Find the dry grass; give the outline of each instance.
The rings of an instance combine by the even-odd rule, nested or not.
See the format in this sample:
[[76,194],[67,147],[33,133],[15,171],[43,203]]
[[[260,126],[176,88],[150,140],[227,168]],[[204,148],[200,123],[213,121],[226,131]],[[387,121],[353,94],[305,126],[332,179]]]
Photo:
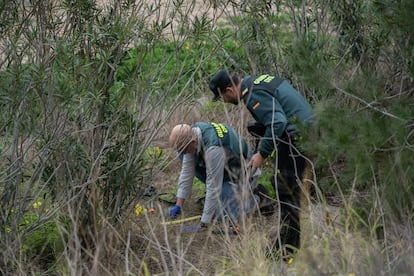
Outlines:
[[[362,231],[352,231],[343,226],[343,222],[339,217],[339,208],[331,208],[317,204],[311,204],[308,210],[302,212],[302,231],[303,247],[296,257],[293,264],[288,265],[281,261],[265,257],[265,249],[269,244],[277,230],[276,216],[268,217],[262,217],[255,215],[246,219],[245,223],[241,225],[241,231],[239,235],[214,234],[210,232],[196,233],[183,233],[179,231],[183,225],[195,225],[197,221],[189,222],[178,225],[170,225],[166,226],[162,224],[163,219],[160,213],[153,215],[133,219],[130,226],[131,239],[138,248],[131,246],[130,252],[134,257],[129,269],[138,275],[146,269],[153,275],[305,275],[386,275],[390,272],[385,258],[384,249],[379,242],[372,238],[368,238]],[[194,203],[186,209],[192,211],[184,216],[191,216],[201,212]],[[326,212],[328,208],[331,215],[337,215],[336,222],[326,223]],[[412,271],[413,267],[404,267],[399,268],[400,273]],[[405,258],[412,259],[408,253],[413,251],[411,245],[404,254]],[[403,244],[394,245],[403,248]],[[398,258],[404,256],[394,256]]]

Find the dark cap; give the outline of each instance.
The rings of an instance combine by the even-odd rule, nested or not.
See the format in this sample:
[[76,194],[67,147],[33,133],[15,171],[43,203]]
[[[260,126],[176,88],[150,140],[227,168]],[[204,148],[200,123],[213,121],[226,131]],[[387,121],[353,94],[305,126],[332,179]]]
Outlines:
[[217,100],[220,96],[225,90],[228,87],[232,85],[231,73],[227,70],[226,69],[222,69],[216,73],[210,82],[209,85],[210,90],[214,93],[213,101]]

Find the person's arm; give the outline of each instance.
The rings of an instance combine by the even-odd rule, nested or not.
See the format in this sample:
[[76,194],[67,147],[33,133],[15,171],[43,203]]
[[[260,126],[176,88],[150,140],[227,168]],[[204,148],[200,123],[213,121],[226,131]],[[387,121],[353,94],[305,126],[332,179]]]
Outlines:
[[201,223],[207,224],[211,223],[212,219],[220,205],[219,201],[222,189],[224,173],[225,159],[225,152],[224,148],[216,146],[208,148],[205,153],[205,160],[207,173],[206,186],[206,194],[203,212],[201,220]]
[[264,159],[268,157],[275,148],[276,144],[276,139],[282,136],[288,122],[286,115],[282,107],[275,97],[264,91],[255,91],[252,95],[247,106],[250,111],[255,119],[266,127],[266,130],[262,140],[261,141],[258,151],[263,158]]
[[178,183],[178,187],[176,204],[183,208],[184,201],[190,197],[192,189],[194,176],[195,176],[195,155],[193,154],[185,154],[183,157],[182,165]]

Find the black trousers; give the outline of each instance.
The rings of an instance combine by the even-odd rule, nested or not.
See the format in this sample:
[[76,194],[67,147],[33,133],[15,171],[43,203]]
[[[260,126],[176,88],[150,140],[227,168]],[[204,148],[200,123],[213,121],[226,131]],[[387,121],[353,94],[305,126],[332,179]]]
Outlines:
[[280,240],[279,238],[274,242],[275,250],[284,249],[288,253],[293,253],[300,248],[300,210],[301,188],[299,184],[301,183],[306,164],[306,158],[295,145],[296,136],[291,136],[287,134],[278,142],[275,160],[275,165],[276,171],[272,178],[272,184],[277,194],[280,204],[280,223],[281,227],[280,232]]

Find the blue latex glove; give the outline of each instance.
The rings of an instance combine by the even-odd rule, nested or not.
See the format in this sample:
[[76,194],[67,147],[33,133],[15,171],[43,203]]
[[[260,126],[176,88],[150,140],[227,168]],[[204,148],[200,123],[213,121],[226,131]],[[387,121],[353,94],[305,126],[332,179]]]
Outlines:
[[173,219],[181,213],[181,207],[179,205],[175,204],[171,209],[170,207],[170,219]]

